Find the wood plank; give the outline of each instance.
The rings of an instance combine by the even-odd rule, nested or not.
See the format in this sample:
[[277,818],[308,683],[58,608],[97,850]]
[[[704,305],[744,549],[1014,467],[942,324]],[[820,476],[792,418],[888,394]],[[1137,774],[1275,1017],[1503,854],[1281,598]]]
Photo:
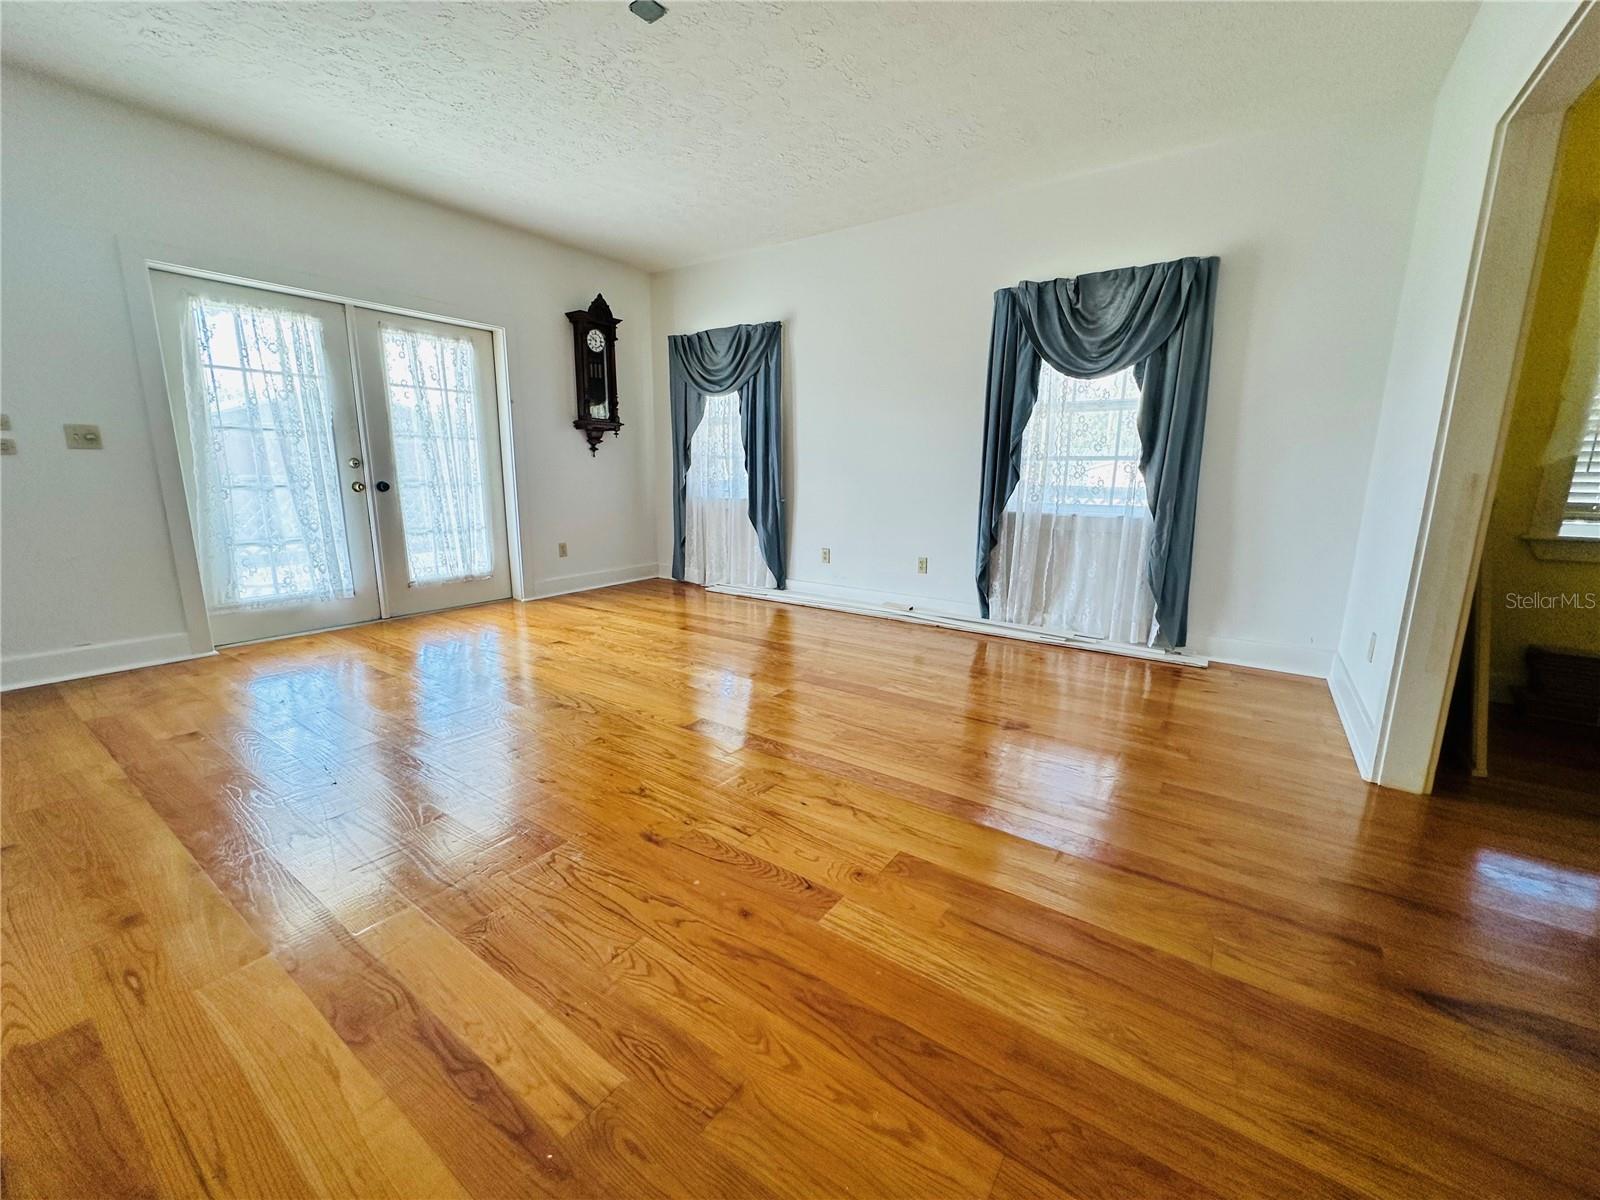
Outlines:
[[1398,796],[1359,781],[1324,684],[1225,667],[1199,671],[737,598],[654,580],[529,604],[496,604],[225,651],[214,658],[6,694],[0,709],[0,1038],[7,1194],[627,1196],[1322,1197],[1600,1196],[1600,825],[1567,776],[1542,788],[1538,765],[1435,797]]
[[548,1012],[539,1007],[420,911],[411,908],[362,933],[361,941],[482,1059],[558,1137],[565,1134],[596,1108],[626,1077]]
[[308,1188],[291,1155],[261,1107],[240,1066],[194,996],[168,964],[149,925],[141,920],[97,942],[78,956],[78,979],[134,1120],[149,1151],[161,1194],[170,1196],[229,1194],[267,1197],[304,1194]]
[[12,1199],[61,1197],[154,1198],[159,1194],[145,1150],[94,1027],[87,1020],[41,1040],[17,1046],[4,1056],[4,1122],[7,1139],[2,1171],[4,1194]]
[[200,988],[198,998],[240,1065],[255,1094],[315,1194],[333,1197],[454,1197],[466,1195],[436,1155],[275,960],[265,956]]
[[59,1034],[88,1018],[68,957],[59,951],[66,922],[54,903],[54,895],[39,855],[27,841],[14,840],[0,848],[0,996],[0,1053]]

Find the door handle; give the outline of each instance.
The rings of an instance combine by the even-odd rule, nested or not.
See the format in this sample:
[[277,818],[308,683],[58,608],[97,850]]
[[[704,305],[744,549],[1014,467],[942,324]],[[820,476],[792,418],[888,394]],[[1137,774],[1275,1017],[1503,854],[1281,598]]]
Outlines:
[[389,491],[392,486],[386,481],[380,480],[375,485],[377,491],[381,493],[385,493]]
[[352,482],[351,487],[353,492],[361,493],[366,490],[366,484],[360,480]]

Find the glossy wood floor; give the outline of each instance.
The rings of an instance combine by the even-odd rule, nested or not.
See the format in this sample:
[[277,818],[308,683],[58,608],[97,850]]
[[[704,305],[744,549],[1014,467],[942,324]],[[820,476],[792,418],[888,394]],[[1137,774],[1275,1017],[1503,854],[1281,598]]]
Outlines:
[[1600,1191],[1600,823],[1553,807],[1383,794],[1358,782],[1322,683],[1224,668],[1197,671],[645,584],[524,605],[510,603],[231,651],[216,658],[14,694],[4,698],[4,1161],[9,1196],[217,1195],[719,1197],[1564,1197]]

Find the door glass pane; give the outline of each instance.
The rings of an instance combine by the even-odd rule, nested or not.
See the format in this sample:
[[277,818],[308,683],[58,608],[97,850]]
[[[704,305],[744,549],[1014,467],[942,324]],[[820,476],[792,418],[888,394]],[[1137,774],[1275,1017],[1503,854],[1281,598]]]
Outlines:
[[412,586],[488,578],[493,568],[474,347],[470,341],[384,325],[382,329],[383,362],[405,543],[409,582]]
[[322,323],[311,315],[196,296],[189,299],[184,329],[184,381],[196,479],[198,535],[207,600],[213,610],[326,601],[353,596],[354,590],[334,437],[333,406]]

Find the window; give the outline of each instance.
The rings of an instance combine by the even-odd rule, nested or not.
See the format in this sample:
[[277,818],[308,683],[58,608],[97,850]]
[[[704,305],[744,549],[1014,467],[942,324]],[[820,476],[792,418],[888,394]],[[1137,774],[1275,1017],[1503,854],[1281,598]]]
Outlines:
[[1146,576],[1153,522],[1139,465],[1140,447],[1137,424],[1140,391],[1131,368],[1094,380],[1073,379],[1041,363],[1037,399],[1024,433],[1018,485],[1009,496],[991,567],[991,615],[1009,623],[1060,630],[1079,636],[1147,646],[1153,631],[1154,601]]
[[1596,379],[1590,398],[1562,514],[1562,522],[1559,537],[1600,537],[1600,379]]
[[1577,561],[1600,561],[1600,243],[1589,261],[1584,293],[1571,341],[1553,426],[1543,457],[1543,468],[1529,532],[1525,540],[1533,554],[1542,559]]
[[1009,512],[1027,508],[1046,512],[1112,515],[1145,509],[1147,503],[1144,481],[1139,468],[1140,445],[1136,420],[1141,393],[1132,367],[1094,380],[1070,378],[1043,362],[1040,369],[1038,398],[1025,433],[1020,480],[1007,505]]
[[748,476],[745,463],[739,393],[706,396],[703,417],[691,440],[689,477],[685,480],[689,496],[708,500],[748,499]]
[[752,589],[770,588],[774,585],[749,514],[749,487],[743,441],[740,395],[736,392],[706,397],[702,418],[691,439],[689,467],[685,482],[685,580],[708,585],[724,585]]

